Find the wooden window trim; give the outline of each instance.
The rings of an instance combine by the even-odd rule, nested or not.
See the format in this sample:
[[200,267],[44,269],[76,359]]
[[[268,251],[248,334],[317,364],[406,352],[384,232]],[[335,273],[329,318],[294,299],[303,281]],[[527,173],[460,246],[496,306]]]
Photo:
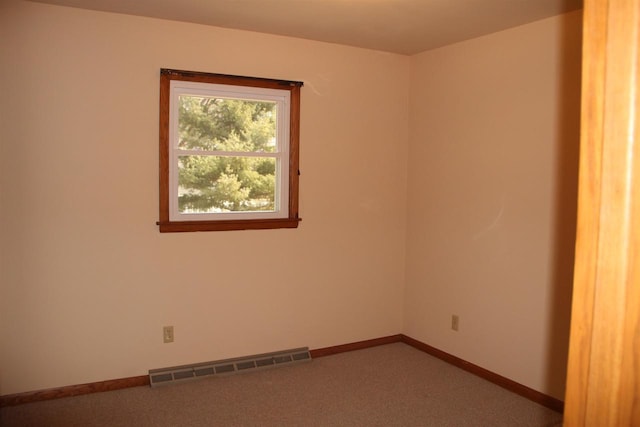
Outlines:
[[[157,223],[160,232],[224,231],[233,230],[297,228],[300,221],[298,208],[299,184],[300,89],[303,82],[197,72],[167,69],[161,69],[160,74],[159,158],[159,219]],[[171,221],[169,214],[169,175],[170,161],[169,156],[170,138],[169,131],[170,109],[170,83],[173,80],[187,81],[286,90],[290,91],[289,167],[288,176],[289,183],[288,212],[288,218],[268,219],[257,219],[186,221]]]

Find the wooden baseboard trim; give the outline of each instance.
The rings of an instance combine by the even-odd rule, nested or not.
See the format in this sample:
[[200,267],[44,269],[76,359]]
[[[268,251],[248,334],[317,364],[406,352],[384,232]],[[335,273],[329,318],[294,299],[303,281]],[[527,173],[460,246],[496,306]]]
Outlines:
[[415,348],[431,355],[459,368],[471,373],[510,391],[553,410],[562,413],[564,409],[564,402],[550,396],[537,391],[526,386],[476,365],[405,335],[401,334],[401,342],[405,343]]
[[363,349],[392,343],[401,342],[401,334],[389,336],[357,342],[340,345],[318,349],[310,350],[311,357],[314,358],[322,357],[340,353]]
[[146,374],[145,376],[140,376],[76,385],[48,389],[2,396],[0,396],[0,407],[10,406],[41,401],[61,398],[81,395],[115,390],[132,387],[149,385],[149,378]]
[[[310,350],[311,357],[316,358],[398,342],[402,342],[415,348],[480,377],[495,384],[551,409],[562,413],[564,408],[564,402],[542,393],[452,355],[429,345],[402,334],[398,334],[379,338],[318,349]],[[9,395],[0,396],[0,407],[10,406],[47,400],[121,389],[125,388],[149,385],[149,376],[139,376],[63,387]]]
[[[76,385],[48,389],[2,396],[0,396],[0,407],[11,406],[41,401],[88,394],[140,386],[148,386],[150,383],[148,375],[126,378]],[[401,336],[399,334],[391,336],[335,346],[310,350],[311,358],[315,358],[392,343],[401,342]]]

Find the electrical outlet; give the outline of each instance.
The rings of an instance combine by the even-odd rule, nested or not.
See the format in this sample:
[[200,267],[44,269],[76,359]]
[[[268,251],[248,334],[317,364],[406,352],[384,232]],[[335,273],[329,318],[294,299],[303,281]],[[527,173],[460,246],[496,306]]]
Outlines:
[[451,320],[451,329],[455,331],[458,331],[459,329],[459,316],[457,315],[452,315]]
[[174,340],[174,330],[173,326],[167,326],[163,327],[163,342],[166,343],[172,343]]

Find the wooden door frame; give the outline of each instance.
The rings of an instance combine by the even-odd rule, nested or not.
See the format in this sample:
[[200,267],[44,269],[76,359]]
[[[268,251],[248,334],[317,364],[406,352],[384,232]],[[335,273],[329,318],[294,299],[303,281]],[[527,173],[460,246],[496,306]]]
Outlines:
[[639,133],[640,119],[638,60],[640,16],[640,0],[585,0],[584,20],[581,145],[579,183],[578,220],[567,387],[565,402],[565,426],[640,426],[640,144]]

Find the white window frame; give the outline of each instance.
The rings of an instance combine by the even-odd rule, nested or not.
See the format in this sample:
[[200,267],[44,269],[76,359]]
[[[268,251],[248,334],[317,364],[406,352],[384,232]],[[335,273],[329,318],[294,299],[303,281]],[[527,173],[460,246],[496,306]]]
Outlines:
[[[289,170],[290,91],[285,90],[184,81],[173,80],[170,84],[170,122],[169,126],[170,144],[170,168],[169,173],[170,193],[170,221],[209,221],[284,218],[288,218],[289,184],[288,179],[283,179],[283,174],[287,174]],[[276,159],[275,207],[274,211],[248,211],[209,213],[180,213],[178,205],[178,159],[180,155],[222,155],[242,157],[270,157]],[[181,95],[257,101],[265,101],[276,102],[276,148],[274,152],[243,152],[192,150],[186,150],[178,148],[179,140],[179,99]]]

